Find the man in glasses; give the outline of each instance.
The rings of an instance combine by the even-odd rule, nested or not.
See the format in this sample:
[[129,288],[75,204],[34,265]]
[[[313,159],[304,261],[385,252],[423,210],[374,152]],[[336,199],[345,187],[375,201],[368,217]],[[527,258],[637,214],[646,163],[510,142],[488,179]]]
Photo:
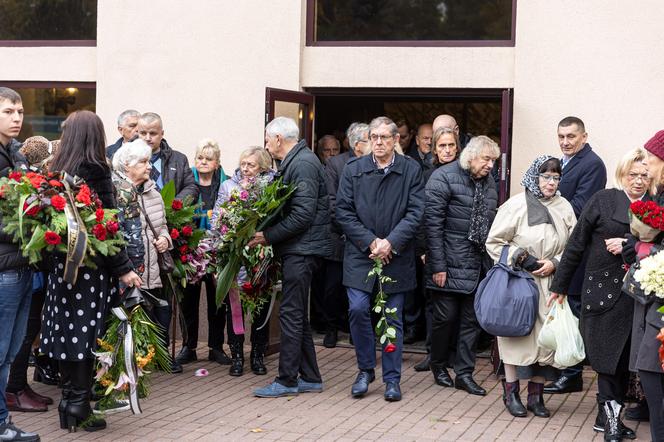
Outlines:
[[[557,131],[559,145],[562,152],[561,162],[562,168],[562,177],[559,187],[562,196],[570,202],[577,218],[592,195],[605,188],[607,179],[606,169],[604,163],[587,142],[588,135],[582,120],[573,116],[562,119],[559,123]],[[565,369],[556,381],[545,386],[544,392],[549,394],[579,392],[583,390],[583,382],[582,377],[583,363]],[[575,316],[579,316],[581,290],[587,257],[585,255],[573,278],[568,293],[568,301]]]
[[343,283],[347,290],[349,305],[349,318],[351,334],[355,347],[359,372],[351,390],[352,397],[362,397],[368,392],[369,384],[375,380],[376,357],[374,332],[371,321],[371,299],[378,289],[378,279],[376,275],[367,277],[378,259],[383,263],[383,274],[395,281],[382,286],[387,298],[384,307],[388,310],[396,309],[393,316],[387,315],[390,339],[379,338],[383,350],[382,361],[382,374],[385,385],[384,400],[389,401],[401,401],[400,379],[401,375],[403,336],[402,315],[405,295],[416,288],[415,265],[415,237],[424,212],[424,191],[420,166],[412,158],[395,153],[399,138],[397,125],[387,117],[377,117],[369,124],[369,139],[371,154],[350,160],[343,169],[336,198],[336,220],[346,236],[343,265]]

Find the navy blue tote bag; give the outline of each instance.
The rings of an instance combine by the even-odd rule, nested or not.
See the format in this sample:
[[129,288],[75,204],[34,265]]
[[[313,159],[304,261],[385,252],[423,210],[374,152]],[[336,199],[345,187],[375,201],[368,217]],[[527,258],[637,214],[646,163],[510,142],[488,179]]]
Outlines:
[[504,246],[498,263],[489,270],[486,276],[479,284],[474,302],[474,307],[479,324],[486,332],[494,336],[509,337],[527,336],[532,330],[538,313],[539,297],[539,291],[532,275],[524,270],[516,270],[507,265],[507,257],[509,246]]

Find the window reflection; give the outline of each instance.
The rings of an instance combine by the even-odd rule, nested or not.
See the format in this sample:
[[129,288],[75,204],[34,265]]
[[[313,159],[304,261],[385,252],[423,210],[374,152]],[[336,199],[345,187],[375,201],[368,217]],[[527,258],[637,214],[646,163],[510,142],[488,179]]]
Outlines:
[[80,85],[68,87],[17,87],[9,85],[21,95],[25,112],[24,122],[17,140],[22,141],[33,135],[40,135],[52,140],[60,138],[61,130],[61,124],[71,112],[78,110],[89,110],[94,112],[96,107],[96,89],[92,87],[80,87]]
[[97,0],[0,0],[0,40],[96,40],[97,30]]
[[315,41],[373,41],[436,40],[510,40],[512,25],[512,0],[315,0]]

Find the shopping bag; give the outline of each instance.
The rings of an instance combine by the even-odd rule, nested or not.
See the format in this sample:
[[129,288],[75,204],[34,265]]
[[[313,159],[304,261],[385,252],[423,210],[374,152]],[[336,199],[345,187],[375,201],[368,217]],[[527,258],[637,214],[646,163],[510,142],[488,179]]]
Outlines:
[[556,302],[550,311],[538,337],[538,345],[544,348],[555,351],[554,356],[554,362],[557,367],[569,367],[577,364],[585,359],[585,350],[582,337],[579,330],[579,321],[573,314],[568,303],[567,298],[565,298],[562,304]]

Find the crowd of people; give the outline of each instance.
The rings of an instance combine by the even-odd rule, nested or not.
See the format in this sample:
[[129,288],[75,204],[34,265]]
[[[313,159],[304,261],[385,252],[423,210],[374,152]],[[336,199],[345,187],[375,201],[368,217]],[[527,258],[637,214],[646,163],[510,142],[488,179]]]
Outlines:
[[[392,281],[379,287],[386,297],[387,324],[394,333],[380,342],[385,401],[400,401],[403,344],[425,336],[428,355],[415,369],[432,373],[434,384],[481,396],[487,391],[473,379],[481,331],[473,303],[479,283],[504,253],[510,266],[531,273],[540,296],[534,328],[526,337],[497,337],[497,352],[502,362],[503,401],[510,415],[550,417],[543,395],[582,391],[582,366],[558,367],[552,351],[541,347],[537,340],[552,304],[566,299],[580,322],[588,363],[598,376],[598,412],[593,428],[611,442],[637,436],[622,420],[628,388],[641,385],[645,396],[628,412],[650,421],[652,440],[664,440],[664,377],[655,337],[664,323],[659,300],[644,307],[620,291],[627,267],[636,261],[640,242],[630,234],[628,212],[630,202],[644,199],[664,203],[664,131],[623,156],[616,169],[614,186],[606,190],[607,174],[603,161],[591,148],[582,119],[566,116],[556,127],[562,156],[541,155],[534,159],[520,182],[525,190],[499,205],[497,186],[499,147],[490,137],[462,134],[453,116],[443,114],[411,131],[405,124],[383,116],[350,125],[344,141],[325,134],[311,150],[292,119],[279,116],[266,125],[264,147],[252,146],[241,152],[236,170],[228,176],[221,167],[221,151],[216,141],[206,138],[197,145],[192,169],[186,156],[167,144],[160,115],[127,110],[118,117],[119,140],[106,148],[103,122],[91,111],[76,111],[67,117],[58,143],[35,137],[22,144],[16,140],[23,120],[22,99],[15,91],[0,86],[0,177],[18,169],[63,172],[85,179],[106,208],[117,208],[120,228],[126,244],[116,256],[95,258],[96,268],[80,267],[75,284],[65,281],[65,256],[54,252],[45,257],[39,269],[31,267],[9,235],[0,234],[0,440],[39,440],[39,435],[18,429],[9,419],[9,411],[45,411],[54,399],[37,394],[27,382],[28,362],[37,341],[35,379],[59,385],[63,392],[58,407],[62,429],[94,431],[106,428],[105,420],[93,411],[93,373],[97,340],[103,335],[109,309],[133,286],[155,299],[152,314],[166,346],[171,340],[172,297],[165,291],[158,256],[174,248],[159,190],[173,180],[177,197],[200,203],[195,220],[201,230],[217,230],[222,205],[256,176],[269,175],[295,187],[279,216],[250,240],[246,247],[271,244],[281,263],[282,281],[278,313],[281,337],[276,379],[253,392],[254,396],[269,398],[324,391],[310,324],[309,295],[323,318],[325,347],[335,347],[340,329],[349,328],[359,370],[349,392],[355,399],[367,395],[376,376],[377,356],[373,300],[383,275]],[[184,365],[197,360],[200,294],[207,294],[208,360],[228,366],[231,377],[244,374],[244,327],[233,314],[230,296],[217,308],[213,274],[186,286],[182,306],[185,328],[183,345],[168,372],[181,373]],[[256,376],[268,373],[264,361],[269,332],[267,306],[259,308],[251,327],[250,369]],[[528,381],[526,406],[522,402],[520,381]],[[129,409],[127,401],[118,401],[110,411]],[[223,350],[225,328],[230,355]],[[382,275],[371,271],[380,263]]]

